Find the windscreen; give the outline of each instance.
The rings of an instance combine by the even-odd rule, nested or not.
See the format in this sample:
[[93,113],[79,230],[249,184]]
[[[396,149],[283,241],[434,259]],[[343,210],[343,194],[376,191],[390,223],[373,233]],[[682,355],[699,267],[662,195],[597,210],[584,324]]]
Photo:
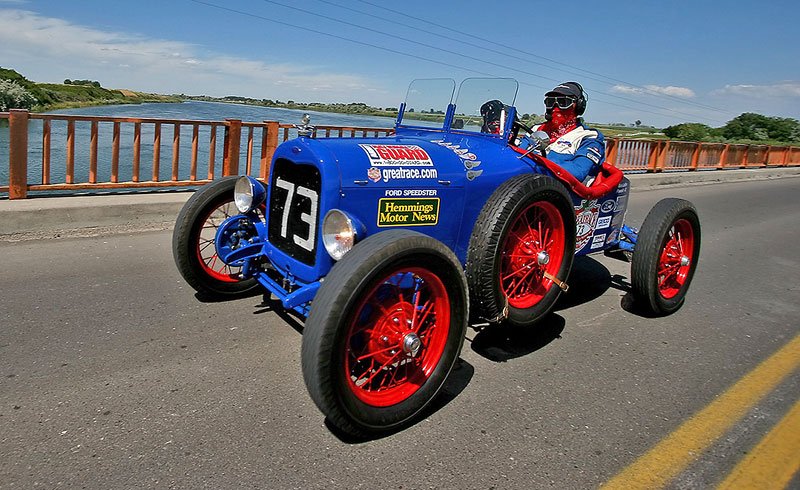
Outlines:
[[448,106],[452,101],[456,85],[453,79],[419,79],[413,81],[409,87],[405,103],[405,110],[401,124],[408,126],[418,126],[442,128]]
[[[486,130],[486,121],[484,116],[489,117],[493,115],[500,117],[499,111],[491,111],[485,110],[506,106],[513,106],[518,92],[518,83],[515,79],[503,78],[468,78],[461,83],[457,95],[455,116],[451,128],[460,130],[492,132]],[[480,114],[483,106],[486,114]]]

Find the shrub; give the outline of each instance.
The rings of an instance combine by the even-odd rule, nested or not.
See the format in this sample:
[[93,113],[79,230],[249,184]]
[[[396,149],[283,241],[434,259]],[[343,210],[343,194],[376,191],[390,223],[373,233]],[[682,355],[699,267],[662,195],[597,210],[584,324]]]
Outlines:
[[10,109],[31,109],[37,102],[36,98],[22,86],[11,80],[0,80],[0,111],[4,112]]

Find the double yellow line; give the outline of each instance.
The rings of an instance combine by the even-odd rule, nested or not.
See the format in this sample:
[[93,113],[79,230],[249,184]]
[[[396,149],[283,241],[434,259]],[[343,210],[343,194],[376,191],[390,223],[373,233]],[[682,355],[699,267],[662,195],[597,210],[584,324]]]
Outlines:
[[[760,400],[800,366],[800,334],[763,362],[710,404],[690,418],[672,433],[605,484],[603,489],[648,489],[664,487],[668,482],[680,473],[749,412]],[[765,483],[771,488],[785,487],[800,467],[800,402],[798,402],[783,419],[737,466],[719,488],[759,488]]]

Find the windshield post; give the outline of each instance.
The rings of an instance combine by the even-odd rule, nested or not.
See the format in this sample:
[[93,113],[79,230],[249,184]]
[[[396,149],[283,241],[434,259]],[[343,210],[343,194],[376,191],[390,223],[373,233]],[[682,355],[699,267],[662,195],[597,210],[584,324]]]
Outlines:
[[508,106],[507,109],[506,119],[504,127],[503,133],[506,139],[506,140],[510,137],[513,130],[514,122],[516,119],[516,106]]
[[452,102],[448,104],[443,125],[443,128],[448,131],[450,130],[455,114],[456,105]]
[[399,107],[398,112],[398,113],[395,124],[395,128],[397,128],[401,123],[405,110],[406,106],[406,102],[402,102]]

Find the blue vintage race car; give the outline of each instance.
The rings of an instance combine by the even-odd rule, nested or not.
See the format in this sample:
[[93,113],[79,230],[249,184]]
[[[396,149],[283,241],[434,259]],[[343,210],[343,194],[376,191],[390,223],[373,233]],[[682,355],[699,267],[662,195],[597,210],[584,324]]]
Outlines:
[[[547,142],[518,121],[514,104],[519,85],[512,79],[466,79],[458,89],[451,79],[413,81],[399,112],[394,135],[378,138],[312,138],[307,119],[299,128],[300,136],[277,147],[267,184],[247,176],[220,179],[193,194],[177,218],[172,246],[177,266],[187,282],[203,296],[232,297],[260,288],[278,298],[284,307],[305,317],[301,365],[310,396],[334,425],[356,436],[395,429],[412,420],[436,396],[459,356],[468,322],[477,320],[526,327],[545,317],[567,285],[574,256],[613,251],[631,254],[631,290],[638,303],[655,314],[668,314],[681,307],[696,266],[701,242],[698,215],[689,201],[665,198],[653,208],[638,231],[623,224],[630,184],[615,167],[605,164],[591,184],[580,182],[542,155]],[[504,102],[499,121],[483,121],[478,109],[489,99]]]

